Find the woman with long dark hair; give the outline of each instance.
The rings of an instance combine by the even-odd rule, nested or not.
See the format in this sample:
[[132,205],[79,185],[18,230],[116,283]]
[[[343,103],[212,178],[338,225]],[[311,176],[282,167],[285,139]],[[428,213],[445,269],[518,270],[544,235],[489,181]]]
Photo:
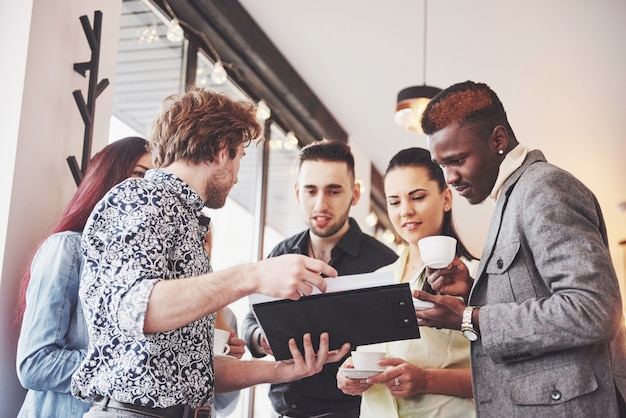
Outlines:
[[129,177],[142,177],[147,170],[153,167],[145,138],[127,137],[109,144],[93,157],[76,192],[47,237],[38,248],[21,282],[17,321],[22,322],[17,352],[17,373],[21,383],[28,391],[18,417],[80,417],[92,406],[73,397],[70,392],[71,376],[85,356],[88,338],[85,322],[78,296],[79,280],[83,262],[81,246],[81,233],[92,210],[110,188]]
[[[358,351],[385,351],[388,357],[379,363],[387,369],[367,380],[350,380],[340,370],[337,375],[338,387],[347,394],[362,395],[360,418],[455,417],[475,417],[472,395],[469,342],[457,331],[420,327],[421,339],[397,341],[358,347]],[[425,237],[436,235],[448,235],[457,239],[456,253],[473,272],[479,264],[465,247],[455,231],[452,219],[452,193],[447,185],[441,168],[431,160],[430,152],[421,148],[409,148],[400,151],[391,159],[385,174],[384,185],[389,217],[394,228],[408,245],[395,263],[380,270],[392,270],[396,283],[409,283],[412,290],[430,290],[427,281],[426,269],[421,257],[418,241]],[[343,366],[352,367],[351,358]]]

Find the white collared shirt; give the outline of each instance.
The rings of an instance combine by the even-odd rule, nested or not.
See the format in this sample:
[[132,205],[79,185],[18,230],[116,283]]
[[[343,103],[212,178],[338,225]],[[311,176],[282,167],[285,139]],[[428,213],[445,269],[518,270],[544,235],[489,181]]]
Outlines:
[[490,195],[493,203],[495,204],[499,196],[502,186],[507,178],[516,170],[521,166],[525,159],[529,149],[520,143],[506,155],[499,168],[499,173]]

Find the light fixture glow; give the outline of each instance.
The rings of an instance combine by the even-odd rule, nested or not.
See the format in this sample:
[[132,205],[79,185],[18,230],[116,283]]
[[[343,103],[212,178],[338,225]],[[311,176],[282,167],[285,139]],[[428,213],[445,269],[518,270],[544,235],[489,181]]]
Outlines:
[[269,142],[269,145],[270,149],[281,149],[284,147],[284,143],[281,139],[275,138],[271,138]]
[[174,18],[170,23],[168,28],[167,35],[166,35],[168,40],[175,43],[180,42],[184,39],[184,32],[182,28],[178,19]]
[[217,85],[221,85],[225,83],[227,79],[227,73],[221,61],[217,61],[214,66],[211,76],[211,80]]
[[427,53],[427,0],[424,0],[424,14],[423,55],[423,75],[424,83],[420,86],[414,86],[403,89],[398,93],[396,109],[394,116],[394,120],[397,124],[413,133],[424,134],[421,125],[421,118],[424,111],[430,100],[442,90],[439,88],[426,85],[426,73],[427,67],[426,63]]
[[371,227],[375,227],[377,224],[379,219],[375,212],[371,212],[365,217],[365,221],[367,225]]
[[430,100],[442,90],[440,88],[423,85],[405,88],[398,93],[396,109],[394,116],[394,121],[402,127],[412,132],[419,134],[423,134],[421,126],[421,117]]
[[396,253],[399,257],[405,251],[406,245],[402,243],[401,243],[397,245],[396,249]]
[[271,111],[269,107],[264,100],[261,99],[258,103],[257,106],[256,115],[257,119],[263,122],[264,122],[269,119],[271,115]]
[[293,131],[289,131],[286,135],[286,141],[284,145],[284,148],[291,151],[294,150],[298,149],[299,141],[294,132]]
[[139,43],[152,44],[150,43],[157,42],[160,38],[158,34],[156,24],[152,24],[154,25],[146,26],[141,32],[139,38]]
[[387,229],[385,229],[382,236],[383,241],[389,244],[393,243],[395,240],[395,235],[391,230]]

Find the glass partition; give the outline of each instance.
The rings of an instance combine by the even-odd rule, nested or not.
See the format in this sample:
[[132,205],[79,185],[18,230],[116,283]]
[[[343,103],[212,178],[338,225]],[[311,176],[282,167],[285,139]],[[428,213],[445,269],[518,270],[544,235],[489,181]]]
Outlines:
[[172,41],[167,38],[167,18],[149,3],[139,0],[124,0],[122,4],[122,10],[118,43],[118,54],[114,87],[112,115],[142,136],[147,136],[152,123],[159,109],[160,104],[167,95],[182,91],[183,81],[182,76],[184,68],[184,40]]

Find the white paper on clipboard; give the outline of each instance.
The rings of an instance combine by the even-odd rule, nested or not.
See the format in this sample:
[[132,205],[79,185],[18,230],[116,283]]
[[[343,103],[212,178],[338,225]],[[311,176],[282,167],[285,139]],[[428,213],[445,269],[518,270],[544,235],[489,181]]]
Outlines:
[[[327,285],[327,289],[325,293],[331,293],[357,289],[369,288],[394,284],[393,272],[390,270],[368,273],[339,276],[335,278],[324,278]],[[280,298],[276,298],[260,294],[250,294],[248,298],[250,305],[269,301],[280,300]],[[322,292],[314,286],[312,295],[319,294]]]

